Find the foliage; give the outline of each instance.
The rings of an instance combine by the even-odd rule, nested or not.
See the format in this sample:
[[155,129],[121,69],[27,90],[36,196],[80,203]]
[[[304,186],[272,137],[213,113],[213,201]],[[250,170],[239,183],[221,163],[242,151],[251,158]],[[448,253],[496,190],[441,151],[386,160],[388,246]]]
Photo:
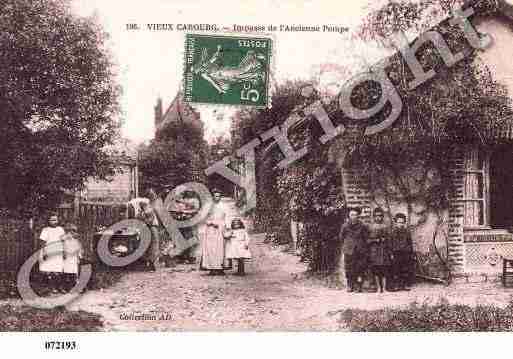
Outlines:
[[[392,1],[383,7],[369,14],[363,22],[359,35],[362,39],[383,39],[398,31],[413,31],[417,33],[427,30],[434,30],[443,36],[453,54],[461,51],[465,58],[449,69],[432,44],[425,44],[415,53],[424,70],[433,69],[436,74],[434,78],[413,89],[408,88],[414,77],[402,56],[398,53],[390,57],[385,71],[401,97],[403,109],[393,126],[375,136],[363,136],[345,145],[348,155],[347,166],[357,168],[360,176],[365,179],[373,199],[382,202],[376,204],[390,209],[390,205],[396,203],[406,203],[409,215],[415,206],[422,208],[420,215],[430,211],[438,215],[437,233],[444,224],[443,213],[448,207],[448,197],[451,190],[449,160],[455,146],[489,147],[502,141],[497,135],[503,128],[508,127],[513,115],[511,100],[504,86],[493,79],[487,67],[479,61],[460,29],[446,20],[433,27],[432,20],[442,12],[446,13],[456,1],[444,0],[429,0],[414,3],[403,1]],[[368,96],[376,91],[376,84],[366,84],[353,93],[353,103],[362,108],[370,107]],[[484,1],[470,1],[476,15],[485,15],[495,11],[496,2]],[[381,122],[390,112],[390,105],[371,119],[370,123]]]
[[[454,145],[491,146],[500,140],[494,135],[509,122],[513,114],[510,98],[505,87],[494,80],[485,66],[478,63],[461,30],[445,21],[434,28],[444,37],[453,53],[462,51],[466,58],[450,68],[446,66],[432,45],[422,46],[416,54],[424,69],[435,69],[436,77],[411,91],[408,84],[413,78],[404,59],[398,53],[391,57],[386,72],[401,96],[403,108],[401,114],[392,127],[374,136],[367,136],[348,146],[350,164],[357,164],[361,174],[368,179],[371,190],[387,197],[387,201],[404,201],[410,205],[417,201],[426,201],[427,207],[438,212],[447,207],[447,191],[450,187],[448,173],[448,160]],[[384,25],[389,25],[396,31],[400,26],[407,27],[422,14],[423,9],[431,3],[429,1],[414,5],[404,2],[392,2],[367,18],[367,34],[381,35]],[[356,103],[363,103],[374,86],[369,84],[353,94]],[[391,109],[385,109],[370,121],[381,122]],[[410,169],[419,169],[420,176],[406,175]],[[395,15],[389,17],[383,16],[390,13]]]
[[[208,146],[208,165],[211,165],[221,160],[225,157],[230,155],[232,151],[232,146],[230,140],[221,136],[217,136]],[[215,188],[220,191],[226,195],[232,196],[233,192],[233,183],[222,176],[216,173],[215,173],[208,176],[208,188]],[[233,169],[235,170],[236,161],[231,161],[229,165]]]
[[[87,285],[87,289],[90,290],[106,289],[118,283],[127,272],[126,268],[120,268],[122,269],[107,267],[102,265],[98,265],[93,272],[92,276]],[[0,274],[0,300],[10,298],[20,298],[17,288],[15,272],[7,272]],[[30,279],[31,286],[35,292],[42,296],[50,295],[52,288],[49,286],[44,274],[34,269]],[[81,242],[84,244],[87,242],[83,241]]]
[[[243,109],[236,114],[232,123],[232,144],[234,151],[249,142],[273,127],[282,124],[294,108],[302,102],[297,90],[305,83],[298,81],[288,81],[277,86],[271,100],[273,107],[259,110],[251,110]],[[266,151],[272,139],[256,148],[256,168],[257,202],[255,224],[258,230],[270,233],[277,232],[288,239],[286,231],[281,230],[283,218],[274,214],[280,213],[288,206],[280,197],[277,187],[277,177],[280,171],[274,165],[281,159],[279,151]]]
[[0,331],[16,331],[39,332],[60,331],[58,332],[73,331],[97,331],[102,329],[103,325],[100,315],[83,311],[69,311],[62,307],[48,310],[35,308],[27,306],[21,306],[7,304],[0,306]]
[[[275,166],[283,157],[277,146],[266,143],[257,158],[257,225],[268,234],[268,240],[281,244],[290,242],[290,220],[307,223],[305,234],[299,243],[312,271],[329,271],[335,268],[335,259],[333,255],[337,251],[338,244],[336,240],[340,224],[341,212],[344,204],[340,187],[340,177],[334,165],[325,161],[328,149],[317,144],[314,138],[319,130],[311,125],[299,130],[291,130],[290,139],[295,148],[308,147],[308,154],[283,170]],[[248,135],[259,134],[273,126],[282,124],[293,111],[298,111],[304,102],[298,91],[304,84],[300,82],[288,82],[278,87],[273,97],[273,108],[259,112],[245,112],[236,117],[240,120],[233,126],[234,143],[246,143],[252,139]],[[275,214],[282,213],[281,217]]]
[[[309,265],[309,270],[315,272],[331,272],[335,270],[339,251],[338,235],[343,219],[342,212],[345,205],[342,189],[340,185],[340,174],[334,163],[326,162],[327,149],[312,143],[309,147],[309,152],[304,158],[282,172],[278,177],[278,189],[281,199],[285,205],[284,212],[288,223],[292,220],[299,221],[305,224],[304,234],[299,238],[299,245],[302,251],[302,255]],[[307,135],[312,131],[306,131]]]
[[466,305],[452,305],[443,299],[435,305],[413,303],[406,309],[389,308],[369,311],[364,310],[348,309],[341,313],[341,325],[352,331],[379,332],[404,332],[409,331],[419,332],[448,331],[452,332],[461,331],[513,331],[513,302],[504,308],[488,305],[478,305],[474,307]]
[[497,11],[498,2],[494,0],[423,0],[419,1],[399,0],[391,0],[385,6],[372,10],[363,20],[356,32],[356,36],[367,41],[372,40],[385,40],[397,32],[402,31],[402,32],[413,31],[417,33],[423,32],[435,25],[435,21],[440,21],[443,17],[451,15],[451,11],[457,6],[462,6],[464,9],[470,7],[474,10],[474,14],[483,15],[488,15]]
[[206,168],[208,159],[208,146],[204,138],[203,124],[199,118],[200,114],[185,102],[182,93],[178,93],[169,108],[165,113],[163,121],[156,132],[155,139],[148,144],[141,145],[139,151],[140,184],[143,192],[151,188],[159,193],[164,194],[180,184],[191,181],[200,182],[205,182],[206,178],[202,171]]
[[117,119],[119,89],[113,81],[114,74],[110,56],[105,47],[106,35],[93,18],[80,18],[71,14],[67,1],[45,0],[35,2],[28,0],[4,0],[0,6],[0,140],[2,147],[0,157],[0,206],[14,210],[22,208],[27,211],[43,207],[51,207],[58,203],[64,190],[77,190],[88,176],[102,177],[113,172],[105,146],[110,144],[117,134],[119,123]]
[[206,167],[205,162],[205,151],[203,142],[197,142],[196,146],[191,142],[179,138],[177,139],[168,139],[152,140],[149,145],[140,146],[139,155],[140,185],[142,190],[152,188],[158,193],[162,193],[175,187],[180,184],[191,181],[200,181],[204,180],[201,170]]
[[[335,99],[325,107],[335,124],[343,123],[347,131],[330,145],[340,154],[346,153],[344,164],[357,170],[359,176],[367,183],[374,200],[384,196],[387,206],[394,202],[406,202],[410,213],[416,203],[421,203],[423,211],[432,210],[439,216],[438,227],[443,225],[442,212],[447,209],[450,184],[448,161],[455,145],[491,146],[501,140],[495,135],[513,118],[511,102],[505,87],[494,80],[485,66],[480,64],[460,28],[445,21],[433,28],[442,35],[453,53],[462,52],[466,58],[448,69],[432,44],[428,43],[420,47],[416,54],[424,69],[433,69],[436,74],[434,78],[411,90],[410,83],[414,77],[399,52],[389,58],[385,71],[398,92],[403,106],[400,115],[391,127],[373,136],[362,136],[366,126],[384,121],[393,109],[389,102],[381,111],[365,121],[353,121],[334,106]],[[309,154],[286,170],[280,171],[274,166],[281,158],[278,151],[264,151],[266,158],[257,164],[259,179],[257,210],[263,222],[263,229],[273,233],[278,232],[281,221],[296,217],[313,223],[307,226],[306,243],[319,243],[332,235],[320,232],[320,221],[329,216],[319,216],[315,209],[330,207],[326,192],[333,188],[335,178],[323,173],[329,167],[326,149],[315,148],[320,130],[313,124],[300,127],[302,134],[292,134],[291,141],[297,147],[309,146]],[[382,8],[371,13],[364,21],[359,35],[362,40],[384,37],[399,30],[425,30],[434,25],[428,21],[435,5],[442,11],[447,11],[450,1],[427,1],[418,3],[394,0]],[[236,143],[244,144],[271,127],[283,123],[290,113],[303,105],[303,99],[297,95],[298,83],[296,87],[280,88],[270,110],[275,117],[265,116],[263,112],[246,112],[241,114],[235,127]],[[371,107],[381,98],[382,90],[378,83],[367,81],[356,87],[351,96],[352,105],[362,109]],[[488,2],[482,1],[474,4],[479,15],[495,11]],[[312,246],[308,246],[310,259],[317,256],[311,252]],[[285,214],[285,218],[272,215],[278,212]]]

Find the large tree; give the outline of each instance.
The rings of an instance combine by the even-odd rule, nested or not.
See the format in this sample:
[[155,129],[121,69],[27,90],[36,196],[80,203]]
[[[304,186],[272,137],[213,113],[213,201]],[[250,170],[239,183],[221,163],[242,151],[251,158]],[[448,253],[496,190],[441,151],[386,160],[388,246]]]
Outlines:
[[0,153],[0,207],[25,211],[53,206],[58,203],[64,191],[78,189],[88,176],[101,177],[113,173],[106,148],[117,135],[119,127],[117,98],[120,92],[114,81],[113,65],[105,45],[107,36],[94,19],[73,16],[68,0],[3,0],[0,4],[0,141],[2,149]]
[[164,194],[168,191],[181,184],[192,181],[205,182],[205,176],[203,171],[206,167],[206,143],[199,137],[194,141],[188,141],[178,138],[170,138],[157,140],[153,140],[147,145],[142,145],[139,149],[139,167],[141,175],[141,188],[143,192],[151,188],[155,190],[160,194]]

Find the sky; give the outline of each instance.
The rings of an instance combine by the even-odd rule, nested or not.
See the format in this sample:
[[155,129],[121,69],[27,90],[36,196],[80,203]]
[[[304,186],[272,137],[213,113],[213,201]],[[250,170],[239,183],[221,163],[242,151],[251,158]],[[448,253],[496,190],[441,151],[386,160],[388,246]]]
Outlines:
[[[95,16],[110,36],[108,45],[117,66],[117,80],[124,90],[121,100],[123,115],[122,135],[136,143],[152,139],[154,134],[153,109],[158,97],[162,98],[165,111],[178,91],[181,83],[185,32],[175,31],[151,31],[146,29],[146,24],[162,23],[167,24],[216,24],[220,27],[238,25],[332,25],[355,29],[365,13],[369,11],[369,0],[334,1],[264,0],[254,1],[162,0],[128,1],[112,0],[73,0],[73,11],[80,16]],[[370,54],[367,48],[364,53],[348,40],[348,33],[328,32],[318,33],[296,32],[277,32],[273,34],[275,46],[274,67],[271,78],[278,83],[287,79],[307,79],[319,74],[321,67],[335,73],[326,75],[330,83],[337,79],[337,69],[330,68],[328,64],[343,64],[358,59],[371,62],[378,52]],[[201,118],[205,124],[207,139],[228,134],[230,119],[234,109],[194,106],[201,112]],[[137,31],[126,29],[127,23],[137,23],[142,28]],[[372,1],[372,8],[376,8],[382,1]],[[214,109],[225,116],[213,116]]]

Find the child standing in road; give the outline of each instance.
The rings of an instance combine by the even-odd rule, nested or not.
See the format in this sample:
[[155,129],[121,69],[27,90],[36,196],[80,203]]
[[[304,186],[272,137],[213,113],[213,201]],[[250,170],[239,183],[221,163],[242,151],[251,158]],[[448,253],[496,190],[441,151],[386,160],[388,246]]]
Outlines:
[[39,271],[45,274],[48,285],[53,287],[52,290],[53,293],[61,292],[65,292],[62,281],[63,263],[63,246],[62,237],[65,233],[63,228],[58,225],[58,215],[55,213],[50,213],[48,220],[48,226],[43,228],[40,235],[41,247],[39,262]]
[[62,238],[63,242],[64,252],[63,265],[64,281],[68,290],[70,290],[77,284],[79,275],[80,265],[80,261],[83,255],[83,250],[77,232],[77,226],[71,223],[67,223],[65,227],[65,234]]
[[249,236],[241,219],[240,218],[236,218],[232,220],[231,226],[232,232],[229,243],[226,249],[226,259],[236,259],[238,263],[237,269],[238,267],[237,275],[245,275],[244,263],[244,259],[251,259],[251,253],[249,249]]

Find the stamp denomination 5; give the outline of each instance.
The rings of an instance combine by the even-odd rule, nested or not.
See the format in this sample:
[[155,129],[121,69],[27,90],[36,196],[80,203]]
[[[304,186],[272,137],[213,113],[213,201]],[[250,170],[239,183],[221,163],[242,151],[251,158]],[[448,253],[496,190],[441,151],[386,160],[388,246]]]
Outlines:
[[269,74],[272,51],[272,42],[270,38],[232,36],[218,36],[187,34],[185,48],[185,61],[184,82],[185,98],[187,102],[228,105],[237,105],[261,107],[267,107],[269,103]]

